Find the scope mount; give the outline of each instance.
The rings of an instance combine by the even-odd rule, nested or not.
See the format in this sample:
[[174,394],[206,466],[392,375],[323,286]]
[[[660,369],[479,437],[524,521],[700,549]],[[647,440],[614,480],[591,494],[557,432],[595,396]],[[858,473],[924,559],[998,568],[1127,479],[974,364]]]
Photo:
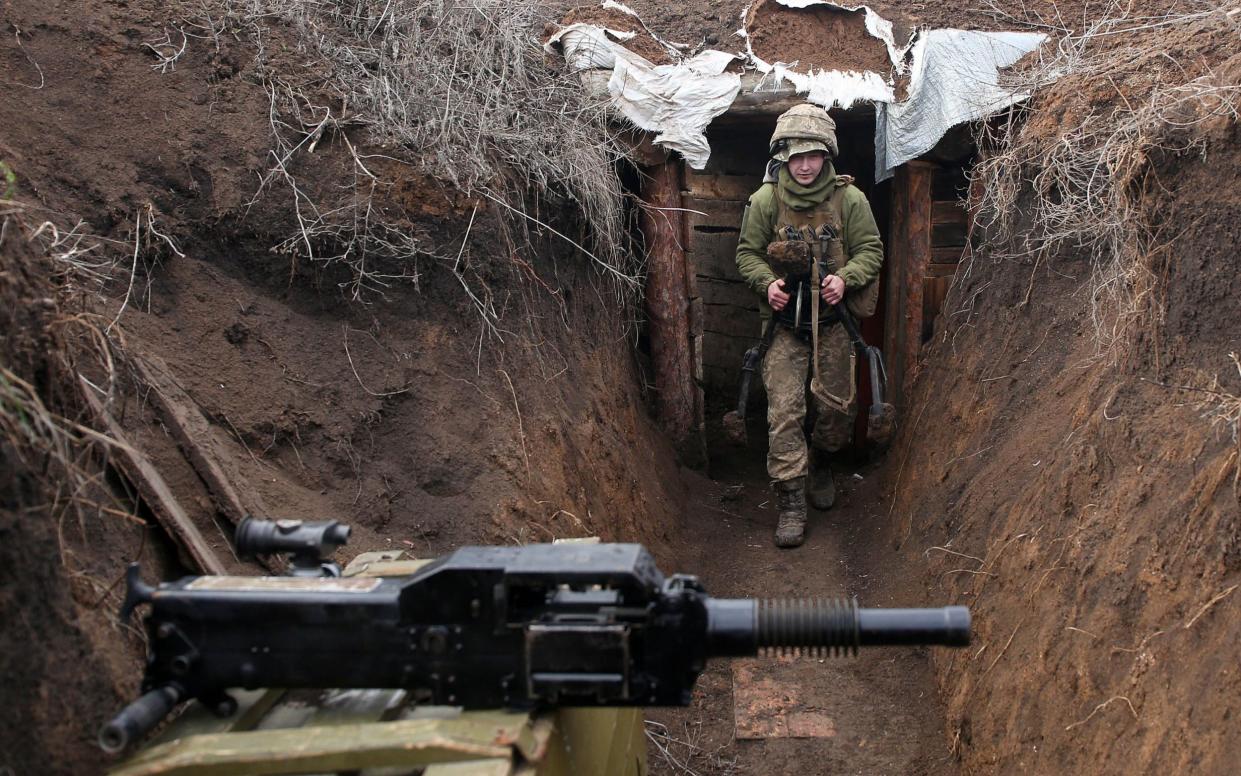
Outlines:
[[347,543],[351,530],[349,526],[334,520],[313,522],[290,519],[270,521],[247,516],[237,527],[234,538],[237,550],[242,557],[251,558],[261,554],[276,554],[288,556],[290,564],[288,575],[296,577],[340,577],[340,566],[329,559],[336,550]]

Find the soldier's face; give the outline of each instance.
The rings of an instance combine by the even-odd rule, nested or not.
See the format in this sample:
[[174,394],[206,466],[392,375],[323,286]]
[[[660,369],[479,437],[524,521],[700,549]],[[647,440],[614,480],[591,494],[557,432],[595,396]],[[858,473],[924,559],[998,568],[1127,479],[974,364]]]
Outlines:
[[791,175],[800,185],[808,185],[816,179],[824,166],[826,155],[823,151],[813,151],[804,153],[792,155],[787,163]]

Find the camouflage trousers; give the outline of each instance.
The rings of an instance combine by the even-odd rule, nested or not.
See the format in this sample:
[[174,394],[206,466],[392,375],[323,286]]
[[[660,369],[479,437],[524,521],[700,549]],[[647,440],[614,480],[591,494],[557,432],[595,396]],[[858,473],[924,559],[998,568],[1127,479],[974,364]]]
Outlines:
[[857,403],[854,393],[854,364],[850,340],[843,326],[837,324],[820,330],[819,347],[820,380],[827,392],[843,400],[852,398],[845,412],[827,405],[808,390],[812,347],[786,327],[779,328],[763,361],[763,378],[768,400],[769,448],[767,463],[769,476],[777,482],[807,475],[809,465],[807,440],[804,429],[808,400],[816,413],[809,444],[819,451],[836,452],[852,442]]

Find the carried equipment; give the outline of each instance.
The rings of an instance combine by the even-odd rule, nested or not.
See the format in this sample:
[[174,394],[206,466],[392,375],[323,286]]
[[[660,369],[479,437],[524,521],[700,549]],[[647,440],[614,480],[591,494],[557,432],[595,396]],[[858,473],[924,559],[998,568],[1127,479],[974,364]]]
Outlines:
[[[965,647],[970,641],[970,614],[964,606],[924,609],[864,609],[854,601],[725,599],[710,597],[693,575],[662,576],[650,554],[641,545],[568,543],[506,547],[466,547],[435,561],[411,563],[401,576],[242,577],[201,575],[151,587],[142,582],[136,563],[129,568],[122,618],[147,605],[148,657],[140,697],[103,727],[100,746],[115,753],[141,738],[182,702],[193,698],[224,717],[237,709],[231,688],[405,688],[418,702],[475,709],[689,705],[694,684],[709,658],[754,655],[763,649],[808,651],[819,654],[856,652],[859,647],[930,644]],[[250,538],[266,533],[266,524],[249,523]],[[294,526],[314,530],[325,523]]]
[[[890,442],[896,426],[895,407],[885,401],[887,377],[880,349],[864,342],[848,299],[832,306],[827,315],[821,314],[818,290],[821,278],[839,269],[838,235],[825,224],[815,235],[806,227],[802,231],[786,226],[782,239],[768,245],[767,259],[791,295],[790,304],[773,315],[759,344],[747,350],[744,356],[736,409],[726,413],[723,419],[724,432],[733,443],[746,444],[746,419],[751,383],[773,341],[776,327],[782,324],[813,343],[811,389],[826,405],[845,410],[855,397],[835,397],[823,389],[818,374],[818,339],[820,327],[840,323],[845,327],[856,355],[868,361],[872,399],[867,420],[867,439],[874,450],[883,451]],[[864,314],[873,311],[874,299],[867,299],[860,311]],[[875,288],[867,287],[867,296],[874,296]],[[808,297],[810,308],[809,315],[803,308]]]

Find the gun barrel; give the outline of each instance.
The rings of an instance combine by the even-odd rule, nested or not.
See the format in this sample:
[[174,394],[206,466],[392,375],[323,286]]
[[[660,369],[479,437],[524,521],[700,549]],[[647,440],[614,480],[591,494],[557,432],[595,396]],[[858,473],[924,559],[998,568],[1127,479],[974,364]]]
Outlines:
[[709,599],[707,603],[708,621],[708,653],[713,656],[737,656],[752,655],[762,648],[811,648],[836,653],[854,653],[863,646],[927,645],[964,646],[969,645],[971,620],[968,608],[961,606],[920,609],[860,609],[854,600],[792,599]]

